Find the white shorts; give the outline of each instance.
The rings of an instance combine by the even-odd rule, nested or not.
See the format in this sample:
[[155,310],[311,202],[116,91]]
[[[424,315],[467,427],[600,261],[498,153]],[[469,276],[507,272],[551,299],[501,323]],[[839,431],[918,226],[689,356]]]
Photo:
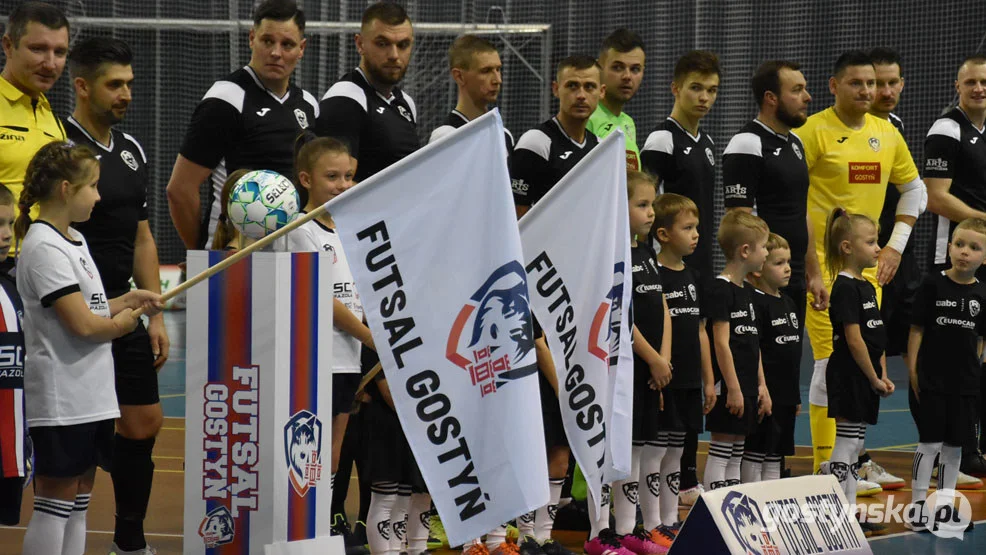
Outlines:
[[826,407],[828,406],[826,379],[826,369],[829,358],[819,359],[814,361],[813,373],[810,385],[809,394],[809,401],[811,405]]

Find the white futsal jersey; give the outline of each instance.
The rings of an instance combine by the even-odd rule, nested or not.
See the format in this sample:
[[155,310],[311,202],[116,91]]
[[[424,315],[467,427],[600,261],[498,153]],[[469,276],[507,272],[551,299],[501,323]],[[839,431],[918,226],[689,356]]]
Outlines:
[[[350,268],[345,256],[340,238],[334,230],[315,220],[311,220],[287,235],[287,250],[291,252],[324,252],[332,254],[333,266],[333,297],[344,304],[359,320],[363,319],[363,309]],[[333,373],[360,373],[360,354],[361,344],[359,340],[333,326]]]
[[114,366],[110,342],[95,343],[73,334],[57,317],[53,303],[65,295],[80,292],[91,311],[98,316],[109,318],[111,314],[100,276],[82,234],[69,227],[69,238],[46,222],[38,221],[31,225],[24,239],[17,262],[16,283],[24,305],[23,326],[26,350],[24,380],[26,419],[28,427],[73,425],[118,418],[120,414],[115,391]]

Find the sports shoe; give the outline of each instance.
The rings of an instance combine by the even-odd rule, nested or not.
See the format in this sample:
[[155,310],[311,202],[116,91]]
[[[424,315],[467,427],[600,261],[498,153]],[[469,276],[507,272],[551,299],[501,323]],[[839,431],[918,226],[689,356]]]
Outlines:
[[513,524],[508,523],[506,526],[507,532],[507,537],[508,541],[511,541],[516,544],[519,542],[519,535],[520,537],[519,529]]
[[125,551],[119,548],[114,541],[111,545],[110,551],[108,555],[156,555],[157,551],[148,545],[141,549],[130,551]]
[[649,533],[645,531],[642,527],[637,527],[634,531],[629,534],[624,535],[620,540],[621,545],[628,550],[638,555],[653,555],[666,553],[669,548],[657,544],[652,541]]
[[866,497],[873,496],[883,491],[882,487],[880,484],[860,478],[857,482],[857,491],[856,493],[857,497]]
[[904,524],[907,529],[916,532],[924,532],[928,531],[927,525],[928,521],[928,518],[924,511],[925,501],[918,501],[912,505],[904,519]]
[[606,528],[601,530],[598,536],[590,539],[584,543],[584,551],[586,555],[634,555],[635,552],[630,550],[622,544],[618,535],[610,528]]
[[[956,489],[961,490],[979,489],[983,487],[983,481],[978,478],[971,476],[960,471],[958,474],[956,485]],[[937,478],[938,474],[938,468],[936,465],[932,472],[932,478],[931,487],[938,488],[938,482]]]
[[683,521],[679,521],[671,525],[664,526],[665,530],[669,533],[675,538],[676,538],[683,524]]
[[429,549],[449,548],[448,538],[441,520],[436,511],[429,519],[429,536],[428,545]]
[[881,465],[877,464],[874,460],[870,459],[865,463],[861,465],[858,471],[860,479],[879,484],[883,490],[894,490],[902,488],[906,485],[905,480],[891,474],[884,469]]
[[519,545],[519,549],[520,555],[544,555],[544,552],[541,546],[533,536],[527,535]]
[[[541,546],[542,552],[546,555],[576,555],[575,553],[567,549],[552,539],[547,539]],[[621,552],[617,555],[634,555],[628,552],[624,553]]]
[[333,521],[329,531],[331,535],[343,537],[345,550],[346,555],[369,555],[369,549],[361,542],[358,539],[353,532],[345,514],[338,513],[333,516]]
[[473,541],[463,545],[462,551],[462,555],[489,555],[489,551],[481,539],[475,539]]
[[967,474],[978,477],[986,477],[986,460],[981,453],[975,452],[976,453],[963,454],[960,466],[960,471]]
[[702,484],[697,484],[696,486],[679,492],[679,506],[693,506],[701,495],[705,492]]
[[885,532],[887,526],[874,522],[864,521],[866,522],[859,522],[859,525],[864,534],[865,537],[868,537],[876,535],[880,535]]
[[652,541],[659,546],[670,549],[671,546],[675,538],[675,534],[667,527],[661,525],[650,531],[650,537]]
[[506,541],[499,544],[489,555],[520,555],[520,550],[516,541],[512,540],[508,537]]

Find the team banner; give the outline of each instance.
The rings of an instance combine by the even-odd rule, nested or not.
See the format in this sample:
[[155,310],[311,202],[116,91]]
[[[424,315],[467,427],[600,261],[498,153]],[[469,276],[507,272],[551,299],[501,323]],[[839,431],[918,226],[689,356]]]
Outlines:
[[[256,253],[188,291],[187,328],[184,547],[185,555],[262,555],[267,544],[329,536],[331,521],[330,459],[331,455],[332,289],[332,258],[322,253]],[[188,271],[192,276],[221,261],[229,253],[196,251],[188,253]]]
[[797,555],[809,553],[838,553],[850,555],[872,554],[855,515],[855,510],[848,505],[842,490],[834,476],[817,475],[760,482],[719,489],[704,493],[689,514],[671,548],[669,555],[697,553],[728,553],[736,555]]
[[559,401],[567,438],[595,502],[602,503],[601,485],[629,476],[632,432],[632,381],[633,369],[630,309],[632,291],[624,135],[617,131],[604,139],[520,220],[520,231],[526,262],[533,311],[543,327],[558,376]]
[[506,521],[548,503],[547,469],[527,281],[509,181],[502,123],[495,110],[431,144],[337,197],[328,205],[339,231],[403,428],[452,545],[476,538]]

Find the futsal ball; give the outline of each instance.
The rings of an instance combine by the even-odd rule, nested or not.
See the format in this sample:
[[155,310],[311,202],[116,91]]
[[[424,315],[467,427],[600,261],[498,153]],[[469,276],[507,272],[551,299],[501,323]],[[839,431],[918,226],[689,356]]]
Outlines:
[[283,227],[295,218],[298,213],[300,201],[299,196],[292,182],[277,172],[266,170],[254,170],[241,177],[234,186],[228,202],[227,210],[231,223],[241,233],[253,239],[259,239]]

